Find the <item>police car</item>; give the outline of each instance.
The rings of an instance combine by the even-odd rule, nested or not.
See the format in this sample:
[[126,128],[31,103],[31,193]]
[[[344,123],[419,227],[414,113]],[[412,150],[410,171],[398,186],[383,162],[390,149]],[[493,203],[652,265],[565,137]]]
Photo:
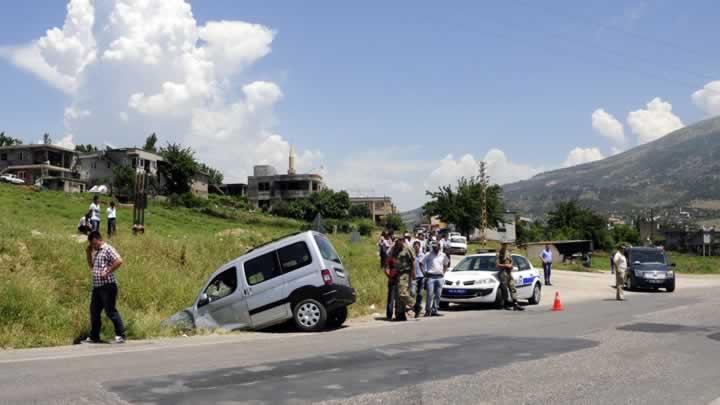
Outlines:
[[[441,307],[446,308],[452,303],[486,303],[493,304],[498,308],[504,307],[505,303],[500,289],[499,272],[496,265],[497,253],[482,253],[466,257],[445,274],[441,297]],[[527,300],[532,306],[540,303],[542,291],[542,286],[539,273],[525,257],[513,254],[512,258],[514,267],[512,273],[516,285],[518,300]]]

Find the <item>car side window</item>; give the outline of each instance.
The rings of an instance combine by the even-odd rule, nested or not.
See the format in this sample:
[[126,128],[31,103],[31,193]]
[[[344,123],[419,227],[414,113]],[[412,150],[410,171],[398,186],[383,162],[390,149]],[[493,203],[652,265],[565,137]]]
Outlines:
[[306,266],[312,262],[310,252],[306,243],[301,241],[278,249],[278,256],[283,274]]
[[276,258],[276,252],[274,251],[244,262],[244,269],[245,277],[249,285],[252,286],[274,278],[280,276],[281,274]]
[[237,272],[235,267],[226,270],[216,276],[210,283],[206,289],[205,292],[209,300],[208,302],[214,302],[230,295],[237,289],[238,282],[237,277]]

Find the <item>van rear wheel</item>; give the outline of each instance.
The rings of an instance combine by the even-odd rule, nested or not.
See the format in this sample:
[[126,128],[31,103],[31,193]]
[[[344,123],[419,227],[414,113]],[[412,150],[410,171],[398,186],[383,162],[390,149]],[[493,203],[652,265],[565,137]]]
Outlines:
[[324,328],[327,321],[327,313],[323,304],[313,299],[305,299],[297,304],[293,312],[293,315],[296,326],[301,330],[305,332],[314,332],[322,330]]
[[328,326],[332,328],[338,328],[343,325],[343,323],[347,320],[348,312],[347,307],[341,307],[329,314],[327,322]]

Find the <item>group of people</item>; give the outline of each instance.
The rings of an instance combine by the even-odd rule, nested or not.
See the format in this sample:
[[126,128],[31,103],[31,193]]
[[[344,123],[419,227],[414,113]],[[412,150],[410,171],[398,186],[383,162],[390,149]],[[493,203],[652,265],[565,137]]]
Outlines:
[[[95,194],[87,212],[79,221],[77,228],[78,232],[82,234],[87,235],[94,231],[99,233],[100,229],[101,217],[101,210],[99,197]],[[111,201],[109,206],[106,210],[107,226],[107,234],[109,238],[116,233],[116,228],[117,214],[115,202]]]
[[419,233],[413,238],[408,232],[402,237],[396,237],[390,232],[383,232],[378,242],[380,265],[386,276],[388,285],[386,315],[388,320],[406,321],[408,312],[412,311],[417,319],[422,314],[423,290],[427,290],[424,317],[439,316],[440,298],[444,274],[448,269],[450,265],[449,245],[446,237],[439,237],[435,236],[427,237],[425,233]]

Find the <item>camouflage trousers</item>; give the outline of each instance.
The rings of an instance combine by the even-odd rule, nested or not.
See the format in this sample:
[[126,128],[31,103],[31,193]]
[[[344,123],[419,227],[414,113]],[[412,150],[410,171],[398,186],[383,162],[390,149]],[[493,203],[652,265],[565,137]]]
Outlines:
[[500,279],[500,289],[504,300],[506,304],[518,301],[517,300],[517,292],[514,279],[511,274],[507,271],[500,271],[499,277]]
[[397,284],[395,302],[396,307],[395,314],[396,318],[401,319],[405,317],[406,308],[412,304],[412,297],[410,292],[411,286],[411,278],[409,273],[401,273],[397,279]]

